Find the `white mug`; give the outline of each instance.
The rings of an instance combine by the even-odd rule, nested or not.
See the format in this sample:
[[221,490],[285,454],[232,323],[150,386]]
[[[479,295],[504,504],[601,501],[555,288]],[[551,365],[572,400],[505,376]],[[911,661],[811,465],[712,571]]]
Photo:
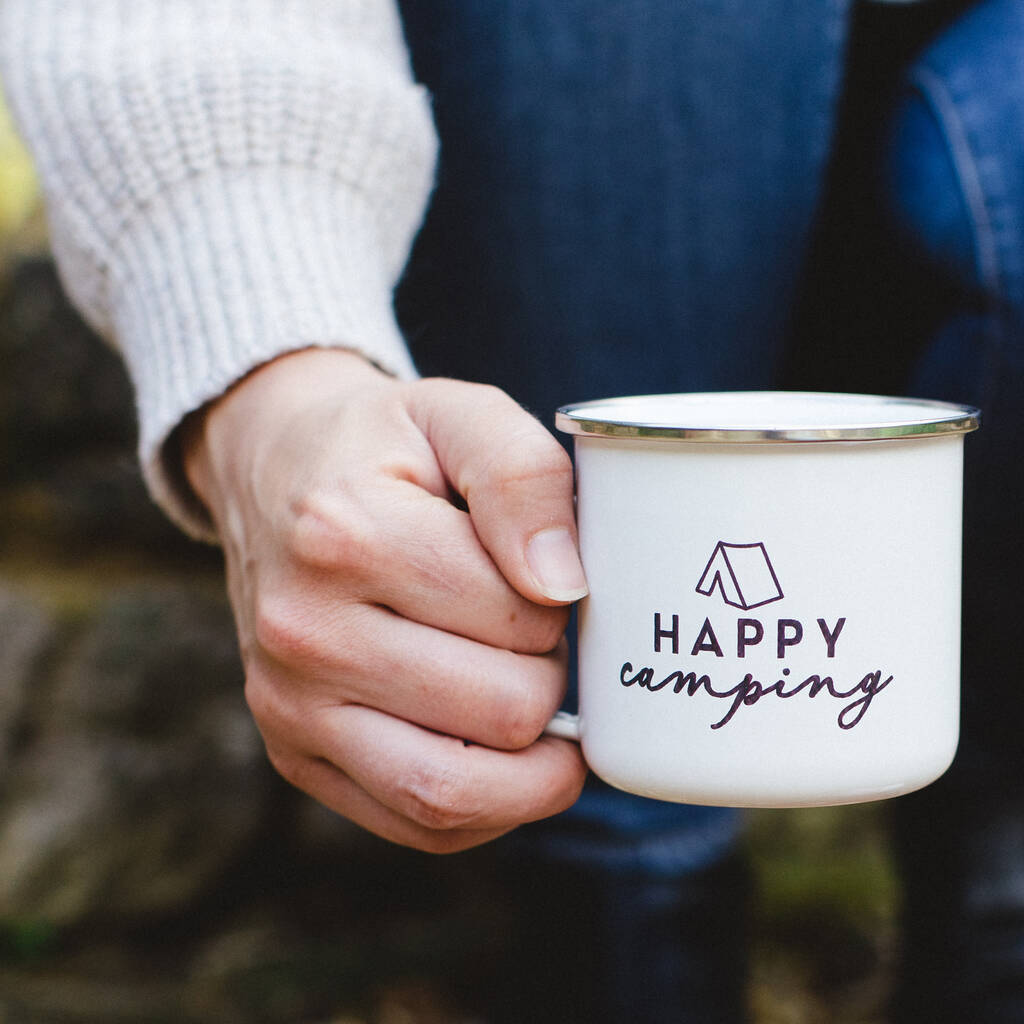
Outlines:
[[579,714],[556,716],[548,731],[579,740],[590,769],[614,787],[662,800],[741,807],[815,806],[856,802],[904,794],[937,779],[953,760],[958,740],[963,437],[980,422],[976,409],[928,401],[839,394],[751,392],[638,396],[567,406],[557,411],[557,427],[575,436],[580,552],[591,592],[580,605],[578,646]]

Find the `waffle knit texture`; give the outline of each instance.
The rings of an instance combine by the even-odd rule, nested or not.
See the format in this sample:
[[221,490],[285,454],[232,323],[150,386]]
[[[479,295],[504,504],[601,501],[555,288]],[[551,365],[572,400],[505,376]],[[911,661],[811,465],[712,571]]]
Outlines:
[[120,349],[136,387],[142,468],[153,497],[188,533],[213,540],[212,527],[164,446],[184,417],[218,395],[253,368],[282,353],[314,345],[356,349],[385,369],[404,378],[416,373],[392,314],[392,292],[424,213],[433,181],[437,144],[426,93],[413,82],[398,15],[391,0],[1,0],[0,59],[6,96],[37,165],[46,198],[54,252],[66,290],[91,325]]

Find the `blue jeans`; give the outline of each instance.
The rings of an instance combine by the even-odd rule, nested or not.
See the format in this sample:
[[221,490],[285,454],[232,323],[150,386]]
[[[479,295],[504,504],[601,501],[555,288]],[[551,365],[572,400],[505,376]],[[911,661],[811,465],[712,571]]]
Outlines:
[[1015,577],[1024,564],[1019,510],[1024,502],[1019,440],[1024,414],[1024,93],[1024,6],[1014,0],[987,0],[951,26],[910,68],[894,118],[885,168],[890,204],[911,271],[930,283],[941,315],[914,367],[910,387],[922,393],[974,402],[983,408],[983,428],[967,447],[962,741],[954,767],[936,786],[892,804],[894,833],[903,868],[905,894],[905,961],[897,998],[896,1020],[1015,1022],[1024,1020],[1024,756],[1020,725],[1024,709],[1015,639],[1020,633]]
[[[857,131],[840,133],[841,146],[854,138],[861,149],[872,139],[870,125],[889,122],[854,168],[842,167],[828,195],[840,210],[818,251],[829,271],[815,275],[807,291],[822,290],[816,337],[832,340],[801,385],[905,392],[978,404],[983,410],[983,429],[966,444],[962,742],[954,766],[942,780],[920,793],[888,803],[903,889],[902,955],[892,1020],[898,1023],[983,1021],[987,1024],[1024,1020],[1024,797],[1019,722],[1023,710],[1013,639],[1019,632],[1013,584],[1024,555],[1018,521],[1024,486],[1016,444],[1024,395],[1024,149],[1019,125],[1024,121],[1024,6],[1014,0],[988,0],[970,5],[911,61],[893,94],[854,118]],[[867,60],[876,59],[881,40],[876,36],[867,48]],[[856,258],[836,258],[836,246],[856,250]]]
[[[614,394],[768,386],[778,373],[815,207],[822,187],[840,79],[848,0],[797,0],[780,16],[776,0],[628,0],[612,3],[589,0],[403,0],[402,10],[416,74],[431,90],[443,148],[437,190],[397,298],[399,315],[420,370],[497,384],[550,425],[559,404]],[[503,972],[515,981],[490,1012],[515,1021],[735,1022],[743,1018],[743,881],[732,857],[742,820],[735,810],[675,805],[633,797],[592,781],[571,812],[517,832],[509,841],[512,901],[530,910],[520,958]]]
[[[549,424],[555,405],[616,393],[762,387],[788,383],[794,316],[833,139],[849,13],[847,0],[808,0],[783,6],[772,0],[624,0],[403,1],[402,6],[416,74],[432,89],[443,150],[437,191],[396,303],[421,370],[499,384]],[[1011,455],[1022,387],[1017,313],[1024,308],[1021,146],[1021,83],[1006,68],[1022,40],[1018,0],[982,4],[918,61],[890,143],[889,200],[900,228],[878,217],[885,248],[902,236],[906,278],[885,283],[901,302],[928,309],[928,342],[878,348],[892,387],[984,406],[985,427],[968,445],[965,743],[956,768],[942,785],[894,804],[897,833],[907,856],[909,950],[905,1004],[919,1007],[926,991],[940,993],[929,1020],[1012,1019],[963,1009],[965,991],[979,998],[992,980],[1012,975],[1012,953],[1024,943],[979,923],[1024,903],[1013,857],[1018,788],[1014,777],[1016,680],[1012,660],[1012,597],[1003,567],[1018,555],[1013,523],[1022,481]],[[509,1004],[511,1020],[729,1021],[742,1019],[742,882],[728,868],[741,820],[733,811],[664,804],[626,796],[594,783],[568,814],[520,831],[509,841],[522,867],[510,877],[525,907],[534,959],[517,977],[519,1004]],[[826,352],[829,388],[860,386],[842,352]],[[943,958],[938,972],[927,969],[931,952]],[[929,915],[936,891],[950,895]]]
[[[847,0],[802,0],[779,19],[775,0],[717,0],[712,4],[654,0],[602,3],[591,0],[463,0],[444,4],[407,0],[401,5],[416,72],[433,93],[443,152],[437,191],[397,298],[399,314],[421,371],[498,384],[551,425],[556,405],[613,394],[767,386],[775,377],[826,160],[839,79]],[[627,798],[595,786],[572,812],[573,829],[553,841],[552,853],[568,848],[583,821],[592,835],[571,856],[596,856],[596,831],[608,832],[610,861],[669,876],[710,862],[736,835],[736,815]]]

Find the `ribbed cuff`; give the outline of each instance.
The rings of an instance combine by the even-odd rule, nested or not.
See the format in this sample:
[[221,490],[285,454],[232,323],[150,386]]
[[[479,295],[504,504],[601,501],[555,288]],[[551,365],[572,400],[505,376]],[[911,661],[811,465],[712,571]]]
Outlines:
[[154,498],[183,530],[198,538],[216,540],[210,521],[184,483],[179,466],[168,464],[163,447],[185,416],[218,396],[249,371],[283,353],[312,346],[353,348],[390,373],[409,379],[416,372],[393,317],[391,281],[371,215],[358,193],[315,171],[285,166],[214,171],[185,181],[161,196],[127,227],[117,246],[117,276],[112,282],[116,334],[136,386],[140,423],[139,450],[143,471]]

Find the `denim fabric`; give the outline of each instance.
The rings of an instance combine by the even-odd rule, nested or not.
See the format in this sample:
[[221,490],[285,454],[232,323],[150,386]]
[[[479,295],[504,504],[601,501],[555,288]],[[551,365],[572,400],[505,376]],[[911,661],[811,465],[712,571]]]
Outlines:
[[[445,0],[401,0],[415,73],[431,89],[442,146],[438,188],[395,303],[421,372],[496,383],[551,425],[559,404],[614,394],[769,386],[777,373],[830,145],[849,0],[793,0],[781,15],[777,0]],[[520,829],[508,839],[509,897],[522,916],[487,1015],[492,1020],[612,1024],[626,1020],[733,1022],[743,1017],[745,886],[731,856],[742,820],[735,810],[668,804],[627,795],[591,780],[578,804],[563,816]],[[510,978],[516,991],[499,995]]]
[[895,121],[887,164],[890,201],[914,258],[928,265],[942,288],[944,315],[917,365],[910,387],[924,394],[973,401],[984,409],[983,429],[968,444],[965,536],[963,740],[954,767],[938,785],[892,805],[895,832],[905,880],[905,962],[895,1019],[902,1022],[983,1020],[989,1024],[1024,1020],[1024,763],[1020,725],[1024,711],[1016,638],[1020,635],[1018,575],[1024,566],[1019,510],[1024,502],[1024,479],[1019,452],[1024,402],[1024,6],[1017,0],[988,0],[954,24],[911,68]]
[[534,863],[529,870],[527,899],[521,898],[525,887],[515,875],[507,889],[513,898],[502,910],[520,952],[504,960],[493,985],[496,997],[487,1008],[487,1024],[517,1024],[547,1022],[562,1024],[738,1024],[745,1020],[747,948],[744,931],[750,900],[749,878],[738,858],[727,858],[702,871],[690,872],[685,879],[657,879],[635,875],[592,876],[565,862]]
[[549,422],[557,404],[612,394],[766,385],[773,379],[828,148],[840,68],[846,0],[797,0],[781,18],[776,0],[719,0],[683,4],[669,0],[502,0],[438,3],[405,0],[402,7],[417,74],[432,90],[443,149],[438,190],[399,297],[399,311],[421,369],[498,383]]
[[[812,0],[783,6],[772,0],[620,0],[404,1],[402,6],[416,72],[434,94],[443,152],[437,194],[398,297],[398,312],[422,370],[496,383],[550,423],[555,405],[615,393],[768,386],[779,377],[831,137],[849,12],[845,0]],[[836,351],[823,387],[861,387],[873,374],[911,393],[978,403],[984,410],[984,428],[968,441],[965,544],[964,733],[957,764],[941,783],[891,805],[906,885],[906,965],[897,1012],[904,1021],[1024,1021],[1024,773],[1021,769],[1016,597],[1024,481],[1016,456],[1024,386],[1024,3],[988,0],[960,19],[913,63],[893,124],[886,164],[887,204],[895,219],[875,240],[892,280],[864,273],[847,286],[923,312],[914,321],[920,337],[850,346],[868,352],[867,367]],[[736,944],[699,942],[700,929],[713,927],[715,896],[734,887],[708,873],[734,840],[738,821],[727,811],[644,802],[593,784],[573,812],[519,832],[510,842],[568,874],[551,889],[609,909],[597,917],[568,914],[578,927],[539,935],[534,947],[570,974],[572,959],[606,964],[607,1005],[572,1019],[640,1019],[617,1002],[625,979],[668,1019],[714,1021],[739,1012],[685,982],[702,974],[740,985]],[[635,950],[647,940],[656,944],[648,970]],[[528,918],[546,929],[562,905]],[[854,135],[835,153],[848,155],[864,143]],[[535,875],[527,870],[518,890],[528,898]],[[961,5],[933,2],[939,17]],[[557,934],[568,960],[545,942]]]
[[[783,18],[775,0],[618,0],[404,1],[401,5],[416,74],[432,91],[443,150],[437,191],[397,299],[398,313],[421,370],[498,384],[549,424],[558,404],[613,394],[768,386],[774,381],[827,156],[840,76],[847,0],[805,0],[788,4]],[[555,857],[670,878],[709,863],[729,848],[739,828],[739,815],[719,809],[689,808],[630,797],[593,782],[575,808],[561,819],[528,829],[515,840]]]

